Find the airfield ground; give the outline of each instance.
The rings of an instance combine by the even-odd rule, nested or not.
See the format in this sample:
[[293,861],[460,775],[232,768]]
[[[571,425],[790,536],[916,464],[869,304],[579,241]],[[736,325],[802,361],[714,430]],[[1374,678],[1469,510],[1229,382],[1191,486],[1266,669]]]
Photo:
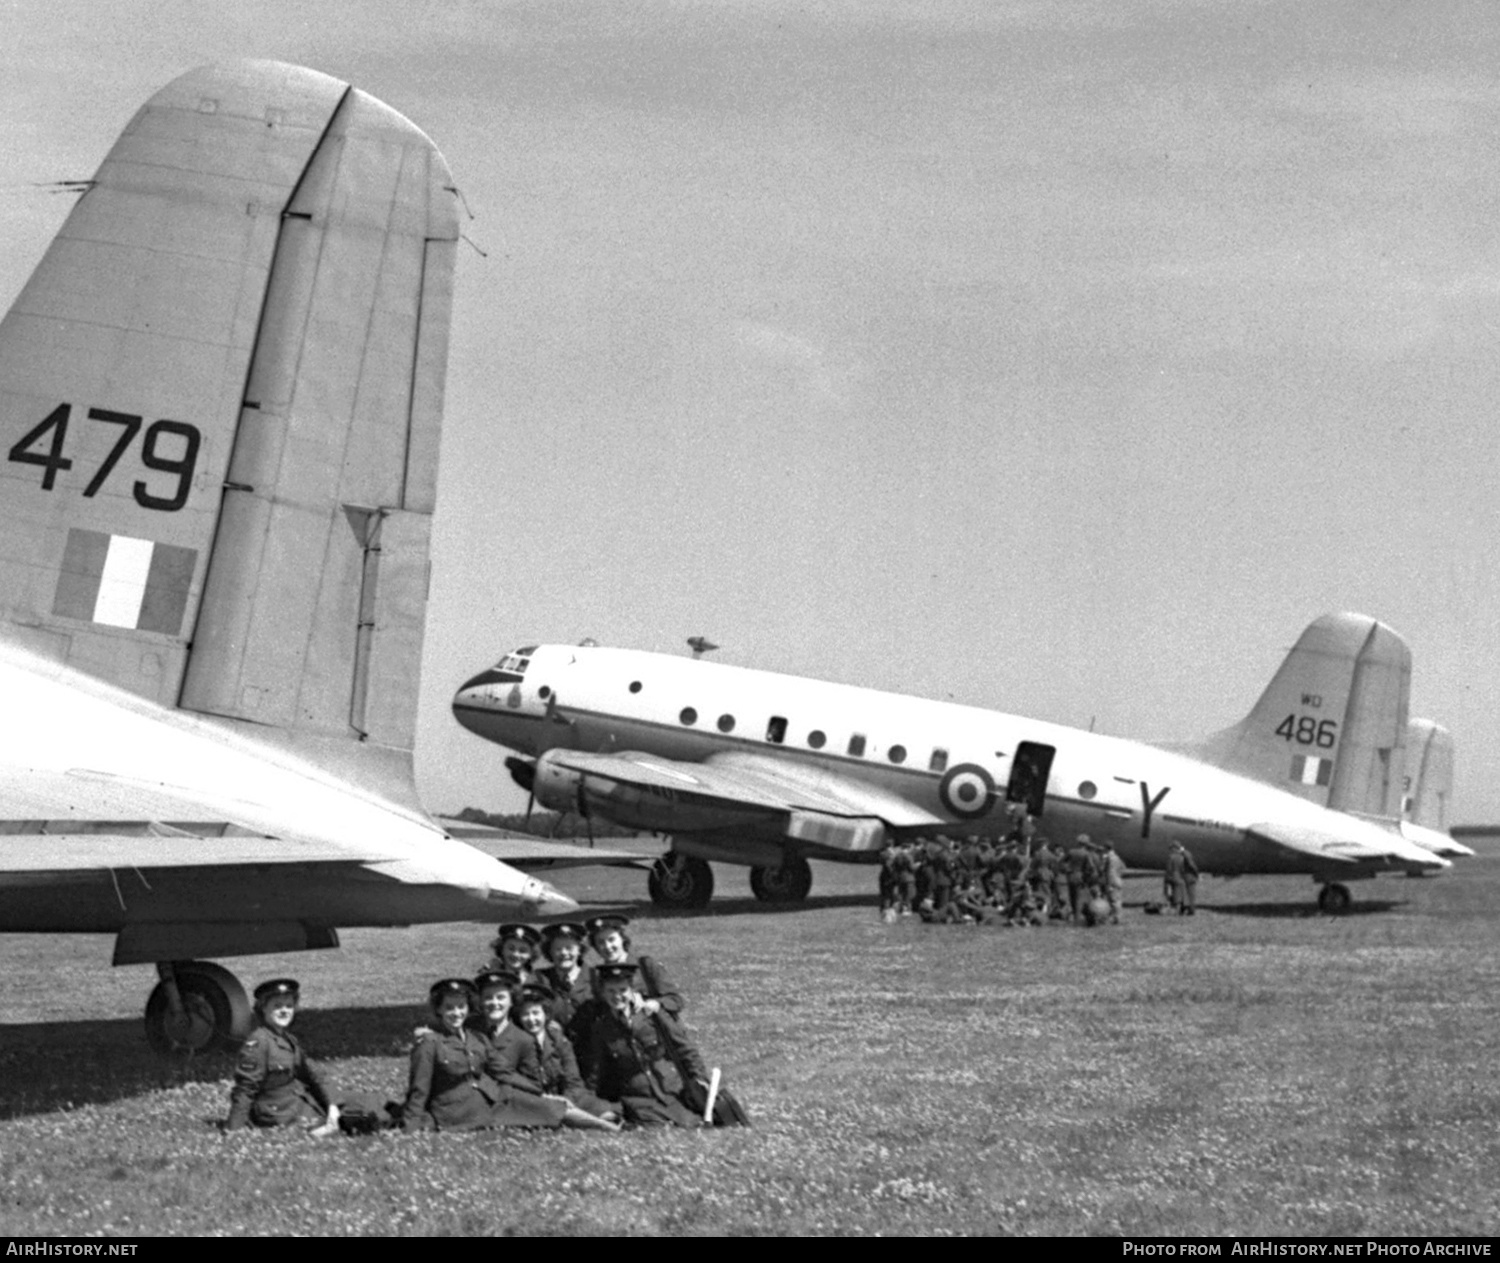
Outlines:
[[[772,911],[748,898],[743,870],[718,869],[721,893],[706,916],[652,916],[639,872],[564,873],[557,883],[584,900],[638,914],[635,945],[670,964],[688,995],[690,1026],[754,1117],[755,1128],[704,1133],[383,1135],[359,1140],[216,1131],[227,1103],[226,1059],[163,1071],[147,1056],[138,1018],[151,971],[109,969],[106,938],[0,936],[0,1234],[311,1233],[706,1233],[1497,1234],[1500,1219],[1500,857],[1479,856],[1439,880],[1384,879],[1355,886],[1356,912],[1334,920],[1311,911],[1313,884],[1301,878],[1205,881],[1196,919],[1143,915],[1160,882],[1131,881],[1121,928],[1012,930],[878,922],[871,870],[820,866],[808,905]],[[342,1086],[402,1093],[410,1035],[430,980],[479,966],[491,926],[345,932],[343,950],[237,962],[246,981],[292,972],[304,982],[301,1034]]]

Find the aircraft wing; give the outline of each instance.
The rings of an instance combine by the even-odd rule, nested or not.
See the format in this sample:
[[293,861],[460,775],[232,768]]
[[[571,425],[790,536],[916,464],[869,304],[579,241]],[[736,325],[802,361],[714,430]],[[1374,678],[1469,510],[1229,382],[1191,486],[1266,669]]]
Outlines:
[[439,821],[451,835],[515,868],[526,871],[548,868],[581,867],[648,867],[665,851],[662,845],[632,849],[558,842],[531,836],[515,836],[493,827],[443,818]]
[[546,757],[551,766],[666,798],[699,806],[789,814],[814,823],[818,817],[877,821],[892,829],[927,828],[943,825],[944,820],[898,794],[818,768],[750,754],[726,753],[692,764],[643,753],[592,754],[553,749]]

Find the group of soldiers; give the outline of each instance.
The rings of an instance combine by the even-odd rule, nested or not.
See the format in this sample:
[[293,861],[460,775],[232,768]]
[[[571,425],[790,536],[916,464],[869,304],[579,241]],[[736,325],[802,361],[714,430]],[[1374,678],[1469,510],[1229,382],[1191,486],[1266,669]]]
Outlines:
[[[1080,833],[1069,847],[1060,847],[1037,833],[1033,819],[1018,805],[1012,805],[1008,830],[997,842],[974,834],[963,839],[929,837],[907,842],[890,841],[881,853],[880,903],[883,920],[892,921],[904,915],[919,915],[926,923],[990,923],[1018,927],[1038,926],[1049,920],[1084,925],[1119,924],[1125,864],[1108,840],[1097,842]],[[1198,868],[1184,848],[1175,843],[1166,870],[1164,896],[1178,912],[1192,915]]]

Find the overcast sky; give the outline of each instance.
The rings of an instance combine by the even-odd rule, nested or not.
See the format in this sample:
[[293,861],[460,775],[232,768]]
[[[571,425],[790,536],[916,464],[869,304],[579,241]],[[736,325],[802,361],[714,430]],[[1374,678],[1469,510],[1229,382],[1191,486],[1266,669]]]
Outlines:
[[1495,413],[1500,400],[1500,5],[1477,2],[1039,0],[1035,3],[713,2],[184,3],[179,0],[1,0],[0,297],[8,306],[71,204],[31,184],[90,175],[137,106],[166,81],[199,63],[250,56],[289,59],[346,79],[409,115],[443,150],[474,214],[460,258],[418,752],[419,780],[431,808],[519,806],[497,749],[457,728],[447,704],[459,682],[522,642],[579,640],[681,653],[695,633],[722,643],[718,660],[957,700],[1129,736],[1187,739],[1245,714],[1305,624],[1327,610],[1357,609],[1396,627],[1414,650],[1413,713],[1451,726],[1458,745],[1457,820],[1500,820],[1500,748],[1493,660],[1500,645],[1500,520]]

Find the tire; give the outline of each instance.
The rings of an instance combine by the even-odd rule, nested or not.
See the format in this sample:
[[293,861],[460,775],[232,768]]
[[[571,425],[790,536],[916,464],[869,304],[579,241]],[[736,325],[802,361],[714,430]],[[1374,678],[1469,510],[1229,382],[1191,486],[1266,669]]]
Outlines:
[[648,890],[654,903],[662,908],[695,909],[707,906],[713,895],[714,880],[712,870],[708,862],[698,858],[683,855],[674,851],[657,860],[653,866],[648,881]]
[[243,988],[230,972],[209,962],[184,962],[174,966],[175,980],[182,1003],[182,1015],[174,1020],[166,981],[158,983],[151,993],[145,1009],[145,1031],[147,1040],[153,1051],[162,1056],[188,1055],[231,1049],[242,1041],[249,1032],[251,1024],[251,1009]]
[[777,867],[753,867],[750,873],[750,886],[757,900],[772,903],[797,903],[806,899],[812,884],[812,875],[809,863],[801,857],[790,857]]
[[1352,906],[1352,897],[1348,888],[1340,883],[1329,883],[1321,888],[1318,897],[1318,906],[1323,912],[1333,915],[1345,914]]

